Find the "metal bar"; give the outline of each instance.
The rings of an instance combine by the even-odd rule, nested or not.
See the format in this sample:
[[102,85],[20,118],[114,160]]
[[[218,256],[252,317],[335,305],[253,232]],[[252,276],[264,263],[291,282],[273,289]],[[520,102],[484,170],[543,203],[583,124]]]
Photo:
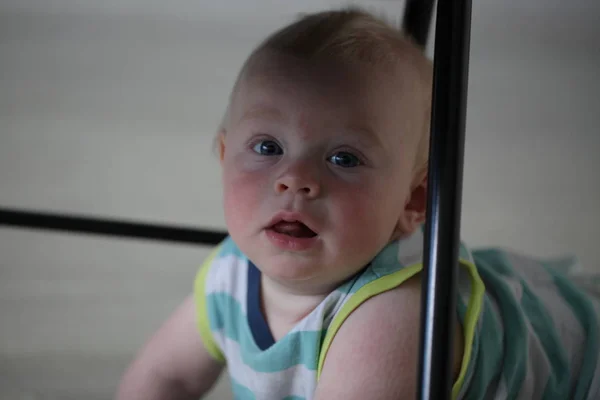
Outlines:
[[443,400],[451,398],[452,382],[453,335],[456,312],[456,279],[458,268],[462,190],[462,183],[468,78],[471,14],[471,0],[446,0],[438,2],[435,40],[431,138],[429,156],[428,199],[427,218],[425,229],[423,290],[422,294],[421,349],[418,394],[418,400]]
[[425,48],[427,44],[433,11],[434,0],[407,0],[405,6],[402,25],[403,31],[414,39],[417,44],[423,48]]
[[0,208],[0,226],[6,226],[68,232],[142,239],[186,244],[217,245],[227,236],[227,232],[223,232],[200,229],[196,229],[165,225],[160,225],[127,221],[120,221],[112,219],[102,219],[71,215],[25,211],[13,209]]

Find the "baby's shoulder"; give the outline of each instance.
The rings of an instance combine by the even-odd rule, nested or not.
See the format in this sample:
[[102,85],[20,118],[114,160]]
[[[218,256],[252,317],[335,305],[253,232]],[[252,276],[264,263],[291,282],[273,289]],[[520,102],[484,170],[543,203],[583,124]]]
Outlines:
[[[365,300],[346,318],[337,331],[328,333],[333,339],[323,351],[322,357],[325,361],[322,366],[321,377],[318,389],[326,394],[335,393],[336,376],[342,375],[346,377],[345,381],[355,383],[358,391],[374,382],[392,382],[393,390],[400,398],[414,392],[419,354],[421,307],[421,279],[419,274],[406,280],[403,284],[382,292]],[[454,370],[456,375],[460,369],[463,352],[460,325],[457,324]]]

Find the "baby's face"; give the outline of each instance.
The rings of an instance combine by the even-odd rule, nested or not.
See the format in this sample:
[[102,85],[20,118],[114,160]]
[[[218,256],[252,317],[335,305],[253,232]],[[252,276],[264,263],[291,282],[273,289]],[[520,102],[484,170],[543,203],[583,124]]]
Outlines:
[[410,194],[416,135],[406,134],[414,117],[410,108],[410,91],[402,91],[402,78],[374,74],[370,71],[327,64],[316,65],[282,56],[270,56],[255,67],[241,83],[232,103],[229,123],[221,143],[226,224],[231,235],[240,248],[266,276],[285,284],[320,290],[329,290],[365,266],[390,240]]

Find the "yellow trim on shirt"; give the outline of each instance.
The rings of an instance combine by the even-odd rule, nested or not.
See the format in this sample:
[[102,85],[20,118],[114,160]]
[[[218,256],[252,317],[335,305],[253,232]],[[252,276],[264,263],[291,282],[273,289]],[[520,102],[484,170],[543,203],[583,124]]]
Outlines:
[[463,324],[463,332],[465,347],[464,347],[462,363],[459,375],[453,386],[452,395],[452,399],[456,399],[462,388],[471,358],[476,326],[480,316],[483,302],[483,298],[485,290],[485,286],[477,271],[475,264],[469,261],[461,260],[461,264],[467,269],[470,274],[471,280],[471,294],[467,308]]
[[[332,322],[327,332],[320,352],[316,379],[320,378],[326,355],[336,334],[349,315],[368,299],[379,294],[397,287],[414,276],[422,270],[422,264],[418,263],[368,283],[358,290],[344,305]],[[471,356],[476,325],[480,315],[484,291],[484,285],[473,263],[461,259],[461,263],[470,273],[472,290],[463,325],[463,332],[465,345],[463,355],[460,373],[453,386],[452,398],[456,399],[463,385]]]
[[221,247],[217,247],[207,258],[202,265],[198,273],[194,282],[194,296],[196,308],[197,326],[200,336],[204,346],[210,355],[216,360],[222,363],[226,362],[225,358],[215,341],[211,332],[207,309],[205,289],[206,279],[212,263]]

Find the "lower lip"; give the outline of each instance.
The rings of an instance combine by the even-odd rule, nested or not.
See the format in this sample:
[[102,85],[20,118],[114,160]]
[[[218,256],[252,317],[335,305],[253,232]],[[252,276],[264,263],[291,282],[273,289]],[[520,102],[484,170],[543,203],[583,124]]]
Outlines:
[[265,232],[268,239],[276,246],[284,250],[293,251],[305,251],[310,249],[315,246],[318,240],[318,235],[310,238],[303,238],[295,237],[284,234],[279,233],[271,229],[267,229]]

